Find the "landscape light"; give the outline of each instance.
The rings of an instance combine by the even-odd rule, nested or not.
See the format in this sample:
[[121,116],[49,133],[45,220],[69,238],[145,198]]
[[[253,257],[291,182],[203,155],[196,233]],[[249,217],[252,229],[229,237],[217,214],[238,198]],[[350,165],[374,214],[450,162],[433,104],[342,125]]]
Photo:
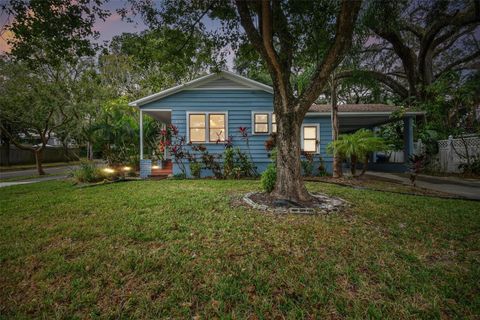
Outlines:
[[106,173],[109,173],[110,174],[115,172],[115,170],[111,168],[105,168],[102,170]]
[[158,165],[154,165],[153,164],[152,169],[159,169],[159,166]]
[[123,167],[123,170],[126,171],[130,171],[131,169],[131,167],[127,166]]

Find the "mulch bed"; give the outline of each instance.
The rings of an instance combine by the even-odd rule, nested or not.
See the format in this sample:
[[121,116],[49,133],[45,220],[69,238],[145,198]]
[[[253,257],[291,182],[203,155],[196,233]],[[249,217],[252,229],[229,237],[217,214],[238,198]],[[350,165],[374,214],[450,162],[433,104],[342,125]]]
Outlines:
[[269,211],[277,213],[288,213],[311,214],[316,214],[320,213],[327,214],[340,211],[349,206],[349,205],[345,200],[335,197],[331,197],[327,195],[318,193],[311,193],[312,197],[311,201],[303,202],[296,202],[285,199],[279,199],[272,196],[268,193],[262,192],[252,192],[247,194],[243,197],[243,201],[255,209],[258,209],[264,211]]

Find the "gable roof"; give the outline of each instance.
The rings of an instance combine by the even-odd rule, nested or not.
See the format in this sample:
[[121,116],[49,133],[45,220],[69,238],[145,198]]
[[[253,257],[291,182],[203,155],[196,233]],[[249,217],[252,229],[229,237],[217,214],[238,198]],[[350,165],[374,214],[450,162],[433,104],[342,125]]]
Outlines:
[[[212,90],[219,89],[242,89],[261,90],[273,94],[273,88],[269,86],[245,77],[233,73],[228,71],[220,71],[220,72],[207,75],[188,82],[162,91],[137,100],[129,103],[130,106],[139,107],[143,105],[160,99],[184,90],[204,90],[208,89]],[[223,79],[228,81],[220,81]]]

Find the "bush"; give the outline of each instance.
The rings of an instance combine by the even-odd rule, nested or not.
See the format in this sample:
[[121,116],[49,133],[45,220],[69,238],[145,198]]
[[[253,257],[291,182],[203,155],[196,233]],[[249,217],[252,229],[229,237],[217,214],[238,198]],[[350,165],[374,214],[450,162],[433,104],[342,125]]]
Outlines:
[[246,153],[242,152],[240,148],[234,148],[230,147],[225,149],[224,156],[224,160],[223,173],[225,178],[229,178],[238,179],[244,177],[249,177],[256,176],[256,169],[249,157]]
[[186,179],[186,174],[182,173],[177,173],[173,175],[172,178],[172,179],[177,180],[181,180]]
[[318,176],[327,176],[327,172],[325,166],[323,158],[322,159],[321,155],[319,159],[320,161],[318,169]]
[[234,149],[231,147],[225,149],[224,154],[224,169],[223,167],[224,173],[224,177],[226,178],[230,178],[235,177],[235,171],[234,154]]
[[275,164],[272,163],[268,165],[266,170],[262,173],[261,178],[261,185],[263,190],[269,193],[273,191],[275,185],[276,179],[276,168]]
[[313,162],[311,162],[307,160],[301,160],[301,164],[303,172],[303,175],[308,177],[312,176],[313,172]]
[[463,172],[463,173],[476,175],[480,175],[480,157],[472,157],[471,161],[470,159],[470,164],[464,163],[466,164],[460,164],[459,167]]
[[201,177],[201,172],[202,166],[200,163],[196,162],[190,162],[189,167],[190,165],[190,172],[193,177],[198,179],[199,178]]
[[253,177],[258,175],[256,169],[249,156],[241,151],[240,148],[236,148],[236,152],[237,160],[238,164],[235,166],[239,168],[235,168],[237,172],[239,172],[241,177]]
[[81,162],[80,167],[72,172],[73,179],[77,182],[80,183],[91,183],[100,181],[104,179],[105,179],[105,177],[99,168],[96,167],[95,163],[91,162]]

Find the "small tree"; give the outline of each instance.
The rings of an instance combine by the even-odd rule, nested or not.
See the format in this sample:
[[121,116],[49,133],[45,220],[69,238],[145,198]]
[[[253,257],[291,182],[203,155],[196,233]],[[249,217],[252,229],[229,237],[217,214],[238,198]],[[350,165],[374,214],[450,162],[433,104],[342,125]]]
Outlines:
[[350,159],[351,170],[352,176],[356,177],[356,166],[358,162],[363,162],[363,167],[359,176],[363,175],[366,171],[368,166],[369,158],[372,152],[388,149],[385,142],[381,137],[375,137],[372,131],[364,129],[361,129],[352,134],[340,135],[339,139],[330,143],[327,147],[327,151],[331,154],[335,154],[343,159]]
[[22,65],[3,61],[0,66],[0,116],[0,127],[2,134],[8,138],[17,148],[30,151],[35,155],[37,170],[39,175],[45,174],[42,165],[43,152],[53,132],[74,119],[71,106],[67,104],[68,99],[67,92],[63,82],[58,81],[47,81],[41,76],[31,72]]

